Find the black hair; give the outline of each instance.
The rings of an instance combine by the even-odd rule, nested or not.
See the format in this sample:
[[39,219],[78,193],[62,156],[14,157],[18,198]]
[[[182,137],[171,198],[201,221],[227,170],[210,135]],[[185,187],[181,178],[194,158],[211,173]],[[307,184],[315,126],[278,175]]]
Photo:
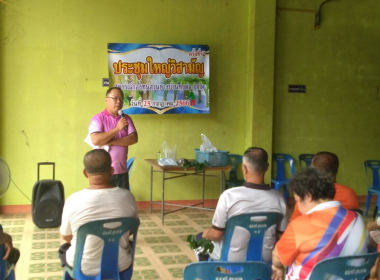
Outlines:
[[106,92],[106,97],[110,94],[112,90],[116,90],[120,91],[120,92],[124,98],[124,94],[122,90],[120,89],[122,88],[116,87],[113,87],[109,88]]
[[313,157],[312,162],[313,167],[314,167],[327,173],[331,175],[336,175],[338,172],[339,164],[339,160],[336,154],[329,152],[323,151],[318,153]]
[[320,199],[333,199],[335,195],[335,188],[330,175],[320,170],[314,168],[310,168],[303,169],[297,172],[292,179],[289,184],[290,189],[296,194],[303,200],[306,194],[310,194],[314,202]]
[[111,168],[111,159],[110,154],[106,151],[102,149],[94,149],[96,150],[89,151],[84,157],[83,164],[84,162],[85,169],[88,174],[99,174],[106,173],[110,172]]
[[245,151],[244,156],[245,160],[247,161],[248,165],[252,167],[254,171],[262,173],[266,171],[268,167],[268,155],[266,151],[262,148],[256,147],[250,147]]

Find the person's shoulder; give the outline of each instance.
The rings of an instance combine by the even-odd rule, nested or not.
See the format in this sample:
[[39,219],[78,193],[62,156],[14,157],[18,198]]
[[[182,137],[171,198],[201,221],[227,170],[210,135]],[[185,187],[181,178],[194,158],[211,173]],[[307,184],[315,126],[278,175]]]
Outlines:
[[305,226],[306,225],[311,223],[309,222],[313,219],[312,215],[301,215],[297,217],[290,222],[289,223],[292,227],[293,228],[304,228]]
[[106,116],[104,109],[103,111],[99,112],[99,113],[94,115],[92,118],[92,120],[101,120],[105,118]]
[[334,200],[342,201],[353,200],[356,202],[357,202],[357,195],[355,191],[351,188],[340,184],[335,183],[334,185],[335,187],[335,193]]
[[77,206],[82,205],[83,199],[87,197],[86,193],[84,188],[83,190],[76,192],[70,195],[65,201],[65,207],[66,209],[69,208],[72,210],[77,207]]
[[118,187],[114,187],[113,190],[113,192],[119,195],[129,197],[133,197],[134,199],[134,196],[129,190]]
[[82,189],[84,190],[81,190],[77,192],[72,193],[66,200],[66,202],[69,201],[77,199],[84,196],[85,195],[86,189]]
[[247,188],[243,186],[237,186],[239,187],[235,187],[227,189],[221,194],[221,196],[224,195],[231,195],[239,193],[249,192],[249,188]]
[[133,123],[133,121],[131,117],[129,115],[125,114],[124,115],[123,117],[129,122]]
[[340,190],[350,192],[355,192],[353,189],[347,186],[342,185],[337,183],[334,184],[336,190]]

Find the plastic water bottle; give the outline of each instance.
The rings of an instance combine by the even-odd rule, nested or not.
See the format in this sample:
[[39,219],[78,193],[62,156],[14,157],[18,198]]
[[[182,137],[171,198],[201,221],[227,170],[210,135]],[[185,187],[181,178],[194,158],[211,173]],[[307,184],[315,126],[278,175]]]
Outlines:
[[157,160],[158,162],[161,158],[161,154],[159,149],[157,152]]
[[378,210],[377,215],[376,221],[377,225],[380,225],[380,210]]

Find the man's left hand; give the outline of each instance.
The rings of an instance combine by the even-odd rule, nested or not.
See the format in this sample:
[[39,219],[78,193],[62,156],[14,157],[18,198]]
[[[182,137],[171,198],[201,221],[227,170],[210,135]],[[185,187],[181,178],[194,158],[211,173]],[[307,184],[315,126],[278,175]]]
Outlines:
[[284,267],[280,268],[275,267],[277,266],[272,265],[272,275],[271,279],[274,280],[283,280],[284,278]]
[[12,241],[5,243],[5,253],[3,259],[4,260],[6,260],[9,256],[9,255],[11,252],[13,248],[13,246]]
[[207,239],[207,235],[210,229],[207,229],[203,232],[202,237],[203,238]]

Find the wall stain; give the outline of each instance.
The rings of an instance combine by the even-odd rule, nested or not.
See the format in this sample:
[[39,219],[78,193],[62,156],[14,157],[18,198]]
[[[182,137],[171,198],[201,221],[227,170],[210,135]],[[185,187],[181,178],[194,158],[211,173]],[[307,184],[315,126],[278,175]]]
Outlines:
[[25,139],[25,144],[29,147],[30,147],[28,137],[26,134],[26,133],[23,129],[21,133],[24,135]]

